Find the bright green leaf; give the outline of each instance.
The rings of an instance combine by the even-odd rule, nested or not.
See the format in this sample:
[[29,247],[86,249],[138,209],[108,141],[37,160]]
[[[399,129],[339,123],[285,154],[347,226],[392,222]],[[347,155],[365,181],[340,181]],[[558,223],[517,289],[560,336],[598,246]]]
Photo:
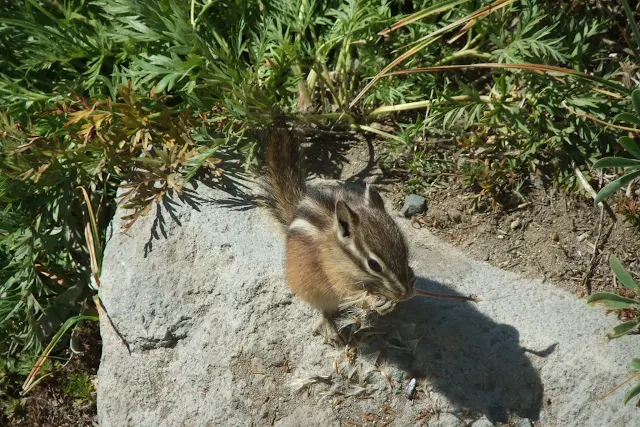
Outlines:
[[614,293],[607,292],[603,292],[592,295],[587,301],[587,303],[592,305],[597,304],[602,304],[609,308],[617,309],[636,308],[640,308],[640,301],[629,298],[624,297]]
[[640,160],[617,157],[605,157],[607,158],[599,159],[593,166],[594,169],[605,168],[612,168],[616,167],[627,168],[640,168]]
[[640,293],[640,286],[634,280],[629,272],[625,270],[625,269],[621,263],[615,255],[611,255],[610,260],[610,266],[614,273],[617,279],[629,289],[636,292]]
[[612,332],[608,336],[609,339],[613,339],[621,337],[633,331],[637,330],[640,326],[640,320],[634,318],[633,320],[622,323],[613,328]]
[[179,77],[174,74],[167,74],[160,80],[156,86],[156,93],[162,93],[167,89],[171,90],[175,82],[175,80]]
[[632,92],[631,96],[634,109],[637,115],[640,115],[640,89],[636,89]]
[[636,170],[610,183],[606,186],[600,190],[595,199],[595,203],[596,205],[602,201],[610,196],[621,188],[640,176],[640,170]]
[[640,118],[639,118],[633,114],[629,113],[621,113],[614,117],[614,122],[625,122],[633,124],[640,125]]
[[625,136],[618,139],[618,143],[628,152],[634,156],[635,158],[640,159],[640,148],[636,142],[631,138]]
[[633,398],[640,394],[640,382],[637,383],[635,387],[630,390],[625,397],[624,403],[626,404]]

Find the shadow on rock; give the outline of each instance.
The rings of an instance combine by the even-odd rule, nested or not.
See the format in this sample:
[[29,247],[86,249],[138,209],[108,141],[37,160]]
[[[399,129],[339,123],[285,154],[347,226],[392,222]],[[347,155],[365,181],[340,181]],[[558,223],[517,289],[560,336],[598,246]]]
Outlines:
[[[398,305],[393,314],[378,320],[373,328],[385,330],[385,335],[360,346],[362,356],[385,357],[389,363],[430,384],[460,410],[484,414],[491,422],[507,422],[512,415],[537,420],[541,411],[543,388],[539,375],[525,354],[526,350],[519,345],[519,332],[511,326],[497,323],[477,310],[472,303],[421,297],[414,298]],[[420,278],[417,284],[419,288],[437,293],[456,294],[451,289],[439,283]]]
[[[151,226],[149,238],[144,247],[144,254],[145,258],[153,249],[154,241],[167,237],[166,227],[167,223],[167,215],[174,224],[182,227],[182,222],[179,214],[184,210],[183,206],[188,206],[199,213],[202,206],[209,206],[214,205],[234,211],[243,211],[251,209],[257,206],[257,201],[246,183],[247,177],[240,165],[240,160],[236,157],[221,154],[218,156],[225,159],[225,170],[221,176],[201,171],[195,175],[188,185],[184,187],[180,193],[170,190],[155,207],[154,211],[155,217]],[[223,197],[202,197],[198,191],[200,186],[222,191]]]

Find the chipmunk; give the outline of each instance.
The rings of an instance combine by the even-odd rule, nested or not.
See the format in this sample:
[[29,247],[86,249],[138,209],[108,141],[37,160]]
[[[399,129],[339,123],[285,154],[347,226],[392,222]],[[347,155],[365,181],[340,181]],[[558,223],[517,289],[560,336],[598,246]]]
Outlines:
[[368,183],[363,189],[355,189],[342,185],[315,187],[306,185],[301,166],[301,152],[300,141],[292,130],[272,129],[265,133],[265,151],[266,177],[264,185],[266,206],[283,231],[286,242],[285,273],[289,288],[299,298],[322,312],[321,327],[326,342],[344,343],[335,322],[345,301],[357,299],[356,295],[366,295],[361,300],[366,310],[374,310],[383,315],[393,311],[397,303],[412,297],[416,277],[408,262],[409,250],[403,233],[388,212],[378,191]]

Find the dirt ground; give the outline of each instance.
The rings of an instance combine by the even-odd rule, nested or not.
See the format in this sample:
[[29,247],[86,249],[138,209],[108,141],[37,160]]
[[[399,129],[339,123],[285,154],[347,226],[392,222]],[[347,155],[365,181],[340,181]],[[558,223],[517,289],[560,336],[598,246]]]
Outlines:
[[[477,260],[485,261],[503,269],[516,272],[530,278],[541,278],[581,297],[597,292],[621,289],[615,282],[609,264],[610,254],[615,254],[632,273],[640,274],[640,227],[629,224],[619,212],[616,200],[611,201],[611,212],[616,216],[615,221],[606,211],[601,222],[601,212],[586,195],[568,194],[549,189],[531,188],[526,192],[526,200],[494,212],[471,211],[475,193],[462,184],[457,176],[448,176],[429,189],[427,193],[417,193],[427,199],[428,206],[426,214],[413,219],[415,228],[425,227],[433,233],[454,244]],[[349,181],[363,180],[377,184],[386,198],[391,200],[396,208],[401,208],[405,197],[405,178],[401,175],[392,176],[381,171],[377,165],[383,144],[364,140],[354,141],[352,134],[351,141],[334,141],[330,144],[316,144],[308,150],[307,161],[317,176],[329,178],[336,177]],[[327,146],[337,147],[336,151],[329,153]]]
[[[102,348],[102,343],[97,322],[85,325],[79,336],[79,342],[82,355],[74,356],[61,374],[47,377],[29,393],[25,396],[22,404],[16,411],[15,416],[10,420],[0,416],[0,426],[49,427],[97,427],[96,398],[95,391],[85,398],[76,398],[64,391],[65,387],[63,383],[69,376],[75,373],[87,374],[92,382],[96,381]],[[67,360],[71,354],[68,345],[66,349],[56,352],[52,356]],[[18,396],[18,389],[14,395]]]

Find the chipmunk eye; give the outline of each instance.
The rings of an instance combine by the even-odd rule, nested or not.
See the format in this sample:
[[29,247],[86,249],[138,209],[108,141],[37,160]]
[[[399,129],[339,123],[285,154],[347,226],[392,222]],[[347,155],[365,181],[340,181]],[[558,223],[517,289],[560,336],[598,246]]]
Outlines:
[[380,265],[376,260],[372,259],[368,259],[368,265],[370,269],[378,273],[379,273],[383,270],[382,269]]

